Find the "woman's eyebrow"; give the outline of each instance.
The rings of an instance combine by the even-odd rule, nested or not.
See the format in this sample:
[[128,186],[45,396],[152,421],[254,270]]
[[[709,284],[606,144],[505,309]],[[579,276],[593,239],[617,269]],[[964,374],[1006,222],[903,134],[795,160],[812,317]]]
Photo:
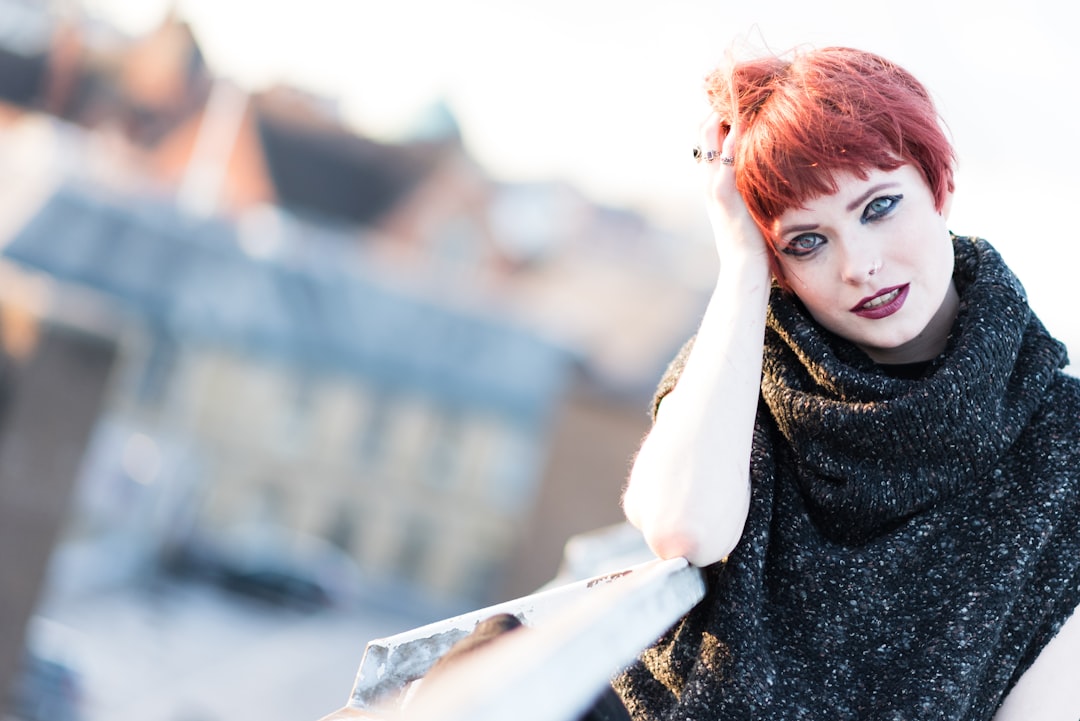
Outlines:
[[800,224],[798,225],[793,225],[780,228],[779,235],[783,236],[793,232],[802,232],[818,229],[818,224]]
[[897,186],[898,182],[893,181],[881,183],[871,187],[847,205],[845,209],[849,212],[853,211],[867,200],[872,195],[886,188]]

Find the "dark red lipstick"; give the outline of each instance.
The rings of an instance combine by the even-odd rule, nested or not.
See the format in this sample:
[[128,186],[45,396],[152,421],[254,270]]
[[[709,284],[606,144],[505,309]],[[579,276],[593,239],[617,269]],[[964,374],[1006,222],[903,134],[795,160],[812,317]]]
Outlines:
[[903,285],[886,288],[871,296],[864,298],[850,310],[861,317],[871,319],[880,319],[890,316],[900,310],[906,300],[910,287],[908,283]]

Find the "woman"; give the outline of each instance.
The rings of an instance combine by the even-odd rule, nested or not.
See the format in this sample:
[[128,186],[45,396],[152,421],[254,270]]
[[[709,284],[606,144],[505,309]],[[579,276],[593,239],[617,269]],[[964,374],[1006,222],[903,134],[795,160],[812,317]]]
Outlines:
[[1080,380],[1063,373],[1067,353],[1030,311],[1020,284],[988,242],[950,235],[946,222],[953,189],[953,154],[926,89],[904,70],[873,54],[843,47],[736,63],[706,79],[713,113],[703,126],[699,150],[720,263],[716,286],[694,339],[674,361],[657,394],[654,425],[636,457],[623,500],[625,513],[660,557],[683,556],[706,569],[710,592],[702,603],[616,680],[616,686],[635,719],[1080,719],[1080,510]]

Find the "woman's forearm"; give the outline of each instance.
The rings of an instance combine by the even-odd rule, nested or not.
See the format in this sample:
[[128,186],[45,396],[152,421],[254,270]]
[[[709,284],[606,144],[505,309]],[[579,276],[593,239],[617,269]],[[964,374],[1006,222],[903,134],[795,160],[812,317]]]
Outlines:
[[765,317],[771,279],[764,246],[760,250],[740,249],[722,260],[716,285],[683,370],[673,391],[664,399],[654,425],[635,458],[623,500],[624,511],[631,523],[640,529],[653,552],[663,558],[683,556],[696,565],[706,565],[724,558],[739,541],[749,506],[749,468],[754,422],[758,403]]

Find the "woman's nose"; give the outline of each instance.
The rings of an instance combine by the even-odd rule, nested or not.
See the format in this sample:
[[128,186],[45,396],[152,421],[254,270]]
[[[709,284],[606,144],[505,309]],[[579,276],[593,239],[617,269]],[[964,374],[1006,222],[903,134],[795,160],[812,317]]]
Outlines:
[[861,284],[867,282],[881,270],[882,263],[880,257],[868,243],[862,247],[846,250],[842,260],[841,275],[844,282],[852,284]]

